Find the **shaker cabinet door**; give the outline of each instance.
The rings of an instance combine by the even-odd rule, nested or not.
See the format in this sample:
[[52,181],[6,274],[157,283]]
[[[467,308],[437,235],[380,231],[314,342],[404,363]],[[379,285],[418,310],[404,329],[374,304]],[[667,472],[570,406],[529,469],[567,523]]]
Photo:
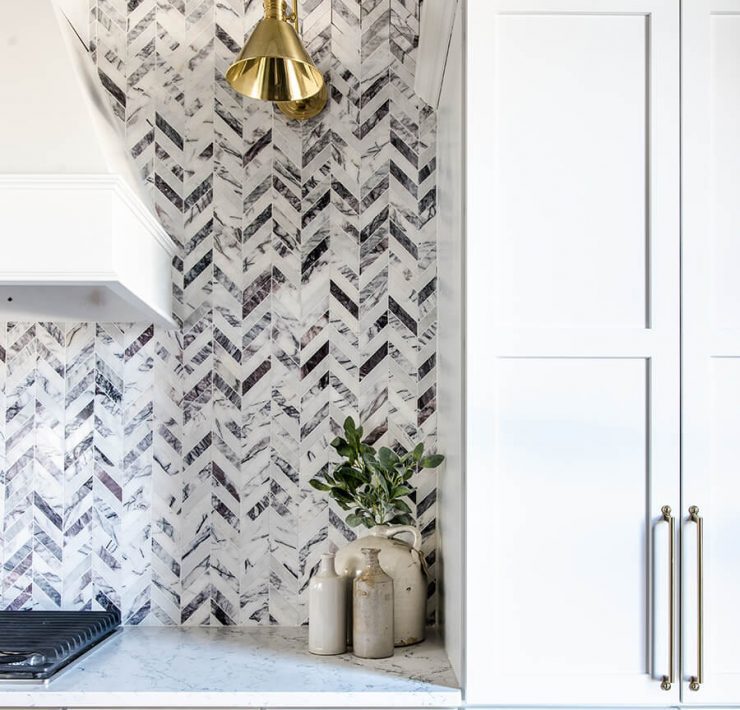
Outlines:
[[[683,703],[740,705],[740,0],[692,0],[682,3],[682,30],[683,290],[682,551],[682,621]],[[689,519],[689,506],[696,506],[703,526],[703,565],[699,567],[698,523]],[[703,598],[699,600],[699,584],[703,581]]]
[[678,702],[679,679],[670,686],[671,639],[677,637],[671,597],[669,524],[660,513],[664,505],[679,513],[679,4],[674,0],[469,0],[467,24],[467,526],[468,551],[466,699],[471,705],[668,704]]

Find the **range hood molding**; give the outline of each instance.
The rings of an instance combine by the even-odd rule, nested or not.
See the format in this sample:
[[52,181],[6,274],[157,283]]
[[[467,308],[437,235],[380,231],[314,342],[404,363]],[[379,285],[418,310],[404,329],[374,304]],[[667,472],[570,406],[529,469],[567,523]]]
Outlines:
[[[4,6],[4,23],[0,28],[0,80],[7,109],[7,128],[0,137],[0,320],[30,320],[152,322],[165,327],[177,327],[172,317],[171,264],[177,249],[156,217],[122,140],[108,100],[87,51],[53,0],[26,0]],[[43,116],[38,115],[48,100]]]

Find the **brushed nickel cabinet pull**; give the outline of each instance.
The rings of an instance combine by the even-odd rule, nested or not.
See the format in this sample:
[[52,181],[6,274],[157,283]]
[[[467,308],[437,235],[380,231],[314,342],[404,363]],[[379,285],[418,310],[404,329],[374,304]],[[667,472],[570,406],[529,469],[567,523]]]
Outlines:
[[663,516],[663,520],[669,523],[669,638],[669,674],[662,677],[661,688],[666,691],[670,690],[675,680],[674,676],[675,662],[674,652],[675,646],[675,545],[675,519],[672,515],[672,508],[667,505],[662,507],[661,511]]
[[698,691],[703,681],[703,577],[703,519],[699,514],[699,509],[696,505],[689,508],[689,520],[697,524],[697,674],[690,678],[689,688],[693,691]]

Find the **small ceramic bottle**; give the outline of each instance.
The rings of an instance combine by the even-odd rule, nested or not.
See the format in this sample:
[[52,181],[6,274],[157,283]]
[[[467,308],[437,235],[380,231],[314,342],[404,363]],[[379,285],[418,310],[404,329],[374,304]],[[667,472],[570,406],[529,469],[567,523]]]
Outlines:
[[346,608],[346,579],[335,574],[334,554],[322,554],[318,571],[312,578],[309,584],[309,652],[320,655],[337,655],[345,652],[347,635],[346,628],[347,613]]
[[365,560],[365,565],[362,571],[353,581],[353,654],[361,658],[384,658],[392,656],[394,648],[393,605],[393,581],[382,569],[379,562],[379,548],[363,548],[362,553]]

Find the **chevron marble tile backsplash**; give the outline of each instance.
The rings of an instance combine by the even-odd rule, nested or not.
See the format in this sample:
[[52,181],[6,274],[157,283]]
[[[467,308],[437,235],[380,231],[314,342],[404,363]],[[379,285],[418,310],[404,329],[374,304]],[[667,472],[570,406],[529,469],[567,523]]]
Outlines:
[[[179,332],[167,332],[145,324],[2,323],[0,331],[0,598],[2,608],[120,608],[127,624],[300,624],[306,621],[306,586],[321,552],[353,537],[338,509],[308,486],[308,479],[331,464],[328,444],[347,414],[359,415],[377,443],[406,447],[414,438],[435,445],[436,266],[434,113],[412,94],[419,0],[301,0],[304,41],[330,83],[330,106],[318,119],[302,125],[288,121],[270,105],[243,99],[229,89],[222,75],[262,11],[260,0],[91,0],[91,49],[129,147],[150,191],[160,217],[181,250],[172,270]],[[435,571],[435,473],[423,473],[415,502],[430,568]],[[432,581],[429,608],[433,615],[436,596]]]

